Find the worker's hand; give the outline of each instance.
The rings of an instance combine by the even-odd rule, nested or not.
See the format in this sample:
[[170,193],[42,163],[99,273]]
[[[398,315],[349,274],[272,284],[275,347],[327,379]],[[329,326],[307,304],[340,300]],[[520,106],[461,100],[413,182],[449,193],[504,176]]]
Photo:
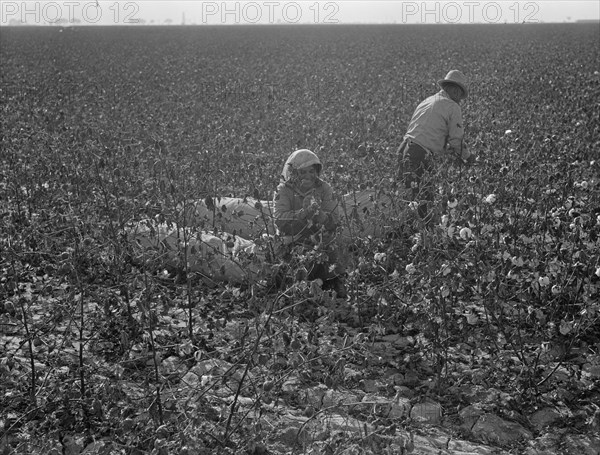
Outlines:
[[303,201],[303,209],[306,214],[306,218],[311,218],[318,212],[320,208],[318,203],[314,197],[312,196],[306,196]]
[[465,165],[474,164],[476,157],[475,153],[471,152],[467,146],[463,144],[460,150],[454,149],[450,150],[453,155],[458,162],[462,164],[467,164]]

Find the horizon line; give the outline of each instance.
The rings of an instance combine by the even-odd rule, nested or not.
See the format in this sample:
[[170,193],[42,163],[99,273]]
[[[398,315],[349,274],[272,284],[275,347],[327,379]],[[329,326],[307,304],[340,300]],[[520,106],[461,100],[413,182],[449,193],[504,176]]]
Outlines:
[[481,25],[499,26],[506,25],[581,24],[591,24],[600,23],[600,18],[592,19],[581,19],[569,21],[565,20],[561,21],[552,21],[506,22],[492,23],[484,21],[478,22],[451,23],[447,22],[429,23],[378,22],[351,22],[329,23],[313,23],[309,22],[299,23],[237,23],[206,24],[188,23],[151,23],[147,22],[126,24],[127,23],[115,24],[94,24],[82,22],[74,22],[50,24],[41,24],[19,23],[6,24],[0,23],[0,27],[10,27],[14,28],[31,27],[65,28],[76,27],[82,28],[89,27],[129,27],[133,28],[152,27],[269,27],[273,26],[288,27],[308,26],[331,27],[350,25],[385,25],[408,26],[458,26]]

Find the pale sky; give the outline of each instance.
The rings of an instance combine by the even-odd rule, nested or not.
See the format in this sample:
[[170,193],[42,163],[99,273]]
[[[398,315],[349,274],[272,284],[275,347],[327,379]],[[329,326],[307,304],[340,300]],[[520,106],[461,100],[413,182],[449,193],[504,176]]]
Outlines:
[[280,0],[235,1],[173,0],[121,0],[72,0],[46,1],[0,0],[0,25],[15,25],[24,22],[30,25],[46,25],[72,23],[79,25],[182,24],[193,25],[311,24],[378,23],[418,24],[453,23],[511,23],[534,22],[570,22],[580,20],[600,20],[600,2],[596,0],[499,0],[419,1],[397,0],[378,1],[358,0],[298,0],[294,1]]

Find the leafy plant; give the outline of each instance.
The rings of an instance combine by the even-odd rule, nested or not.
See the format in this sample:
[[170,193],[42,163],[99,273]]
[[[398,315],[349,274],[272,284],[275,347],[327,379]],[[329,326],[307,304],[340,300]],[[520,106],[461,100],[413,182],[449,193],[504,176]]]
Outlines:
[[[384,27],[191,29],[174,27],[104,28],[1,28],[0,147],[0,375],[0,453],[240,453],[410,453],[420,443],[420,420],[445,424],[454,434],[482,440],[467,424],[484,412],[521,423],[537,444],[560,433],[564,445],[572,434],[593,435],[598,429],[600,241],[599,160],[600,108],[594,101],[600,80],[593,62],[598,61],[598,27],[578,24],[412,28]],[[305,276],[309,264],[319,260],[320,250],[293,249],[284,254],[265,211],[254,221],[261,235],[253,239],[273,274],[238,286],[217,282],[191,266],[200,232],[214,235],[229,250],[239,233],[224,234],[219,197],[255,198],[262,207],[272,197],[285,156],[300,146],[316,151],[324,164],[324,177],[352,209],[343,213],[346,232],[339,246],[346,265],[349,299],[341,301]],[[479,157],[473,167],[458,166],[441,156],[435,173],[436,223],[427,229],[416,214],[416,204],[400,183],[397,151],[414,106],[437,88],[433,83],[449,66],[462,68],[472,82],[471,95],[463,109],[468,142]],[[137,251],[126,232],[141,222],[150,230],[168,226],[176,239],[173,262],[165,263],[165,249]],[[548,429],[532,424],[536,412],[549,408],[560,410]],[[194,218],[194,205],[205,200],[213,215],[205,219]],[[247,270],[257,265],[254,257],[240,255],[235,262]],[[524,447],[522,440],[496,444],[514,452]]]

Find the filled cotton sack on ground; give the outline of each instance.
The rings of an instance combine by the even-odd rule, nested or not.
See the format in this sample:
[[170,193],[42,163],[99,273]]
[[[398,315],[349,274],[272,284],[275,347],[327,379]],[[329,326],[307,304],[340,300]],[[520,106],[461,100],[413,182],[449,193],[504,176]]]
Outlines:
[[216,235],[188,227],[184,229],[171,224],[164,223],[158,224],[148,220],[139,222],[128,229],[128,235],[135,250],[139,261],[153,264],[158,267],[173,267],[199,273],[216,281],[239,283],[256,281],[266,274],[265,256],[255,242],[227,233]]
[[203,200],[194,202],[186,207],[189,214],[185,217],[189,220],[188,224],[196,226],[207,231],[219,230],[241,236],[247,239],[253,239],[265,234],[271,235],[275,233],[272,211],[272,202],[248,198],[218,197],[212,198],[208,197]]
[[[266,245],[275,241],[273,235],[276,231],[272,214],[272,202],[247,198],[212,198],[187,204],[184,211],[179,210],[186,222],[187,228],[179,228],[173,223],[157,223],[151,220],[140,221],[128,229],[128,234],[139,259],[146,263],[152,263],[157,267],[173,267],[199,273],[215,281],[238,283],[251,282],[268,277],[270,270],[265,253]],[[341,246],[355,238],[367,236],[382,237],[389,233],[398,221],[399,204],[390,196],[371,190],[345,194],[340,200],[340,212],[341,232],[338,238]],[[210,232],[221,232],[218,236]]]

